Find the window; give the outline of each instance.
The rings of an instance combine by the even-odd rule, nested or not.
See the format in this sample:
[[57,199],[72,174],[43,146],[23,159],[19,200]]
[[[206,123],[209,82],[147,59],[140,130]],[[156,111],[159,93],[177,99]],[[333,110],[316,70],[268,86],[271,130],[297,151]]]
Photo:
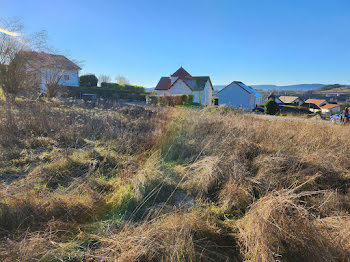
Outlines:
[[64,80],[67,80],[65,81],[69,80],[69,75],[64,75]]

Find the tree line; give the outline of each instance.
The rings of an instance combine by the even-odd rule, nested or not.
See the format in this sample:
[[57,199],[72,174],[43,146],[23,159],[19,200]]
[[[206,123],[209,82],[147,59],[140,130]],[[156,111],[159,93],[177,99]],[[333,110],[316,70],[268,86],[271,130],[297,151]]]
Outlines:
[[[144,93],[146,92],[145,88],[140,86],[132,85],[129,82],[125,77],[121,76],[116,77],[116,82],[111,82],[111,77],[110,77],[106,75],[102,75],[98,78],[93,74],[86,74],[88,75],[83,75],[79,77],[79,84],[81,88],[100,88],[109,89],[119,93],[121,92],[132,93]],[[100,86],[98,87],[99,82]]]

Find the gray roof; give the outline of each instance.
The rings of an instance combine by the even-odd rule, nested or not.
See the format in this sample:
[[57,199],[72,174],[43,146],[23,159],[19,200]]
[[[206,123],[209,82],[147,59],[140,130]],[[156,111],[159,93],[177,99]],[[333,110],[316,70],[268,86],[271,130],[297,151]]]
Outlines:
[[81,68],[73,62],[66,57],[62,55],[48,54],[49,53],[39,52],[25,51],[25,54],[28,55],[29,62],[28,62],[30,66],[32,66],[35,68],[51,68],[51,67],[68,70],[81,70]]
[[250,87],[239,81],[233,81],[232,83],[225,87],[221,90],[218,92],[220,92],[227,87],[234,83],[235,84],[242,88],[243,89],[247,92],[251,94],[253,93],[255,96],[256,97],[262,97],[262,94],[257,91],[254,89]]
[[206,84],[209,80],[209,76],[202,76],[200,77],[192,77],[192,79],[183,79],[184,82],[190,86],[192,90],[197,91],[205,90],[204,89]]

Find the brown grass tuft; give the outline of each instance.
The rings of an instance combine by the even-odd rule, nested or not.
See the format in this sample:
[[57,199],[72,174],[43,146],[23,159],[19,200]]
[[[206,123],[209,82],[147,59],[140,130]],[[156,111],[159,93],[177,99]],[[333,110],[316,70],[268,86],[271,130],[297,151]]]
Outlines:
[[210,218],[198,212],[184,213],[180,212],[176,212],[166,216],[147,222],[135,227],[130,225],[124,228],[123,232],[112,232],[99,239],[102,244],[101,249],[93,253],[93,257],[101,261],[211,261],[215,260],[220,261],[239,261],[239,256],[235,244],[234,239],[217,227]]
[[344,261],[348,254],[346,250],[336,241],[326,236],[322,231],[316,218],[312,216],[300,201],[301,197],[310,194],[307,192],[300,194],[296,194],[291,191],[278,191],[270,194],[262,198],[255,203],[247,214],[238,222],[239,238],[243,253],[246,259],[250,261],[340,261]]

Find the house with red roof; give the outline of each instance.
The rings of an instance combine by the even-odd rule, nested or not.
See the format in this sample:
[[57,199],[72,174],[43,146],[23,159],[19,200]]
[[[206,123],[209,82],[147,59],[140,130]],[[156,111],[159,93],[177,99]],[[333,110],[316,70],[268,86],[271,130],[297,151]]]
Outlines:
[[324,105],[328,104],[328,102],[324,99],[308,99],[304,102],[307,104],[314,104],[318,106],[319,107],[323,106]]
[[340,106],[337,104],[326,104],[320,107],[321,109],[322,114],[331,115],[335,114],[340,113]]
[[161,77],[155,89],[157,95],[174,95],[178,94],[193,95],[195,103],[198,103],[206,106],[211,105],[213,89],[213,85],[212,84],[209,76],[191,76],[184,68],[180,67],[177,71],[168,77]]
[[305,105],[307,105],[309,106],[309,110],[313,112],[321,112],[323,116],[324,115],[330,115],[340,113],[340,106],[336,103],[328,103],[327,100],[323,99],[309,99],[305,101]]

